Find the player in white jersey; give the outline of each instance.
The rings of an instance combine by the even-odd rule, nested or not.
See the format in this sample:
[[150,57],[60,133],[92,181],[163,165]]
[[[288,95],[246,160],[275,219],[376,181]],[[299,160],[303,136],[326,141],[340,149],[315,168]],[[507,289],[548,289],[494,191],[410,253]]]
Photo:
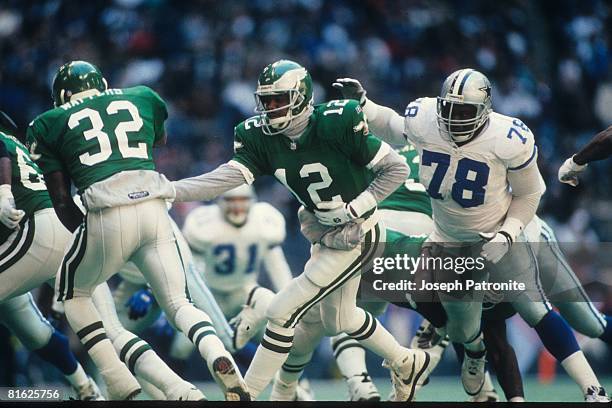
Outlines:
[[[340,78],[338,86],[352,91],[362,103],[371,129],[384,140],[398,144],[408,141],[415,145],[421,157],[420,179],[432,199],[434,230],[424,248],[424,256],[455,256],[459,252],[464,256],[482,256],[488,261],[482,273],[474,273],[470,278],[480,281],[497,281],[511,277],[517,281],[531,283],[513,299],[513,305],[532,326],[540,323],[560,329],[559,317],[547,310],[545,299],[537,284],[535,255],[526,244],[512,244],[526,241],[522,229],[532,220],[545,186],[536,164],[537,150],[532,133],[522,121],[493,112],[491,106],[491,85],[486,76],[472,69],[462,69],[453,73],[445,80],[439,98],[420,98],[408,105],[404,117],[365,98],[365,91],[356,80]],[[484,379],[485,350],[480,325],[482,306],[482,291],[465,301],[459,301],[451,295],[439,291],[438,296],[448,316],[447,329],[450,340],[463,344],[467,352],[462,368],[462,382],[467,393],[474,396],[481,390]],[[574,375],[586,396],[589,384],[600,385],[581,353],[572,358],[567,372],[578,371],[589,375]],[[433,270],[436,282],[465,277],[444,271]],[[569,356],[575,344],[563,344],[558,355]]]
[[203,273],[203,278],[227,319],[234,318],[235,331],[234,346],[238,351],[265,326],[265,311],[275,293],[256,284],[262,265],[266,270],[274,290],[278,291],[291,281],[292,275],[281,246],[286,236],[284,216],[269,203],[257,202],[253,188],[246,184],[222,194],[215,205],[207,205],[196,208],[187,216],[183,229],[183,233],[192,251],[195,263]]

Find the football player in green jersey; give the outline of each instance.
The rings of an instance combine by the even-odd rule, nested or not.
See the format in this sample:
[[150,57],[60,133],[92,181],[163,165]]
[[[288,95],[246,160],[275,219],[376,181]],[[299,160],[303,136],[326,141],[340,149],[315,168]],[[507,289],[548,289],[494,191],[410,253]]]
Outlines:
[[65,245],[68,237],[49,235],[54,225],[58,225],[63,228],[53,213],[40,170],[31,159],[25,146],[13,134],[17,129],[13,121],[4,113],[0,111],[0,296],[0,324],[7,326],[24,345],[28,349],[58,368],[77,392],[78,398],[82,400],[94,400],[103,399],[96,384],[87,375],[70,350],[67,338],[61,333],[55,330],[42,315],[33,300],[30,291],[53,278],[55,270],[47,267],[48,260],[54,257],[61,259],[61,248],[57,248],[54,244]]
[[[116,354],[105,332],[100,316],[91,299],[93,290],[112,276],[128,261],[133,261],[143,273],[170,322],[189,337],[204,358],[214,378],[224,390],[227,400],[249,399],[246,386],[231,356],[217,336],[208,316],[189,301],[180,256],[167,211],[166,200],[175,197],[172,185],[164,176],[156,172],[151,149],[165,143],[164,121],[168,117],[165,103],[154,91],[144,86],[122,89],[109,89],[100,71],[87,61],[72,61],[60,67],[53,81],[53,97],[55,108],[40,115],[29,125],[27,136],[49,187],[49,192],[59,219],[74,234],[56,278],[58,300],[63,301],[67,319],[101,372],[113,399],[128,399],[140,391],[139,385]],[[84,216],[70,195],[70,180],[74,183],[87,211]],[[128,356],[120,356],[133,361],[146,350],[141,345]]]
[[174,183],[177,201],[209,200],[230,189],[264,175],[272,175],[289,189],[302,205],[301,217],[302,227],[317,237],[312,240],[311,255],[303,272],[274,297],[267,312],[268,322],[263,339],[245,377],[253,399],[258,396],[285,361],[294,342],[308,342],[307,347],[314,349],[321,336],[311,336],[312,323],[306,330],[300,326],[300,320],[307,314],[316,314],[321,333],[334,334],[345,332],[388,361],[397,400],[412,400],[417,382],[429,364],[429,355],[425,352],[402,347],[382,325],[366,311],[356,306],[356,298],[362,266],[378,253],[385,238],[375,207],[405,181],[408,171],[405,161],[386,144],[369,133],[366,120],[357,100],[334,100],[313,107],[312,79],[304,67],[292,61],[281,60],[267,66],[260,75],[255,93],[259,115],[246,120],[235,127],[235,153],[232,160],[209,173]]

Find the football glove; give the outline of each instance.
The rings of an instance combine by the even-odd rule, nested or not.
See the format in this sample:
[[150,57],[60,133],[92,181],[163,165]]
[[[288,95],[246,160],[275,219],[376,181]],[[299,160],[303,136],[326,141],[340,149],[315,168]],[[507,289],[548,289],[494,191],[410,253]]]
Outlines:
[[335,88],[340,90],[342,94],[345,99],[353,99],[358,101],[362,107],[366,101],[366,91],[358,80],[350,78],[339,78],[331,85]]
[[10,229],[14,229],[18,227],[19,223],[25,215],[25,211],[15,209],[15,203],[14,198],[11,191],[11,185],[5,184],[0,186],[0,222]]
[[128,309],[128,315],[131,320],[137,320],[145,316],[153,304],[154,298],[152,293],[147,287],[146,289],[142,289],[134,293],[128,300],[125,305]]
[[585,170],[588,164],[580,165],[574,162],[573,157],[568,158],[559,169],[558,174],[558,178],[560,182],[564,183],[569,184],[575,187],[579,184],[578,175]]
[[500,231],[496,233],[490,232],[491,233],[480,232],[480,237],[487,241],[482,247],[481,256],[485,258],[488,261],[494,264],[498,263],[509,250],[512,244],[512,238],[506,231]]
[[331,201],[329,202],[322,202],[316,205],[320,209],[314,211],[317,218],[321,224],[331,226],[338,226],[354,220],[358,218],[357,214],[355,212],[351,207],[349,203]]

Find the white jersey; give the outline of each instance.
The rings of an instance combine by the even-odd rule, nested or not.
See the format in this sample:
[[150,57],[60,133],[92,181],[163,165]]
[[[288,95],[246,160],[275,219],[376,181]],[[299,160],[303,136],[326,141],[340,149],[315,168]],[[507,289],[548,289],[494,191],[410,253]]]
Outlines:
[[251,207],[246,223],[242,227],[237,227],[227,222],[224,218],[220,208],[216,205],[208,205],[199,207],[190,212],[187,217],[183,229],[183,233],[192,251],[194,261],[204,272],[204,280],[211,289],[222,292],[230,292],[242,287],[255,285],[262,263],[273,248],[278,247],[285,240],[285,221],[283,215],[268,203],[258,202]]
[[478,241],[480,232],[489,232],[496,231],[504,221],[512,198],[507,177],[508,171],[519,170],[535,162],[537,157],[537,150],[532,133],[520,120],[493,112],[481,133],[467,144],[459,147],[438,129],[437,118],[437,98],[421,98],[409,104],[406,110],[404,122],[404,135],[417,149],[421,157],[419,172],[420,181],[426,188],[431,198],[435,227],[430,239],[437,242]]

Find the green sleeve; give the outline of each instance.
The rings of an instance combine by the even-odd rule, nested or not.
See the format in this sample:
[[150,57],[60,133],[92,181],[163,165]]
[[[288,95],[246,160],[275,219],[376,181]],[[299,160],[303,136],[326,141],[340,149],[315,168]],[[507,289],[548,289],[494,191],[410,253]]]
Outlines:
[[47,125],[41,120],[37,118],[28,126],[26,137],[29,150],[32,158],[41,169],[44,175],[57,171],[65,171],[64,167],[55,149],[48,144],[49,134],[49,130]]
[[234,154],[233,159],[247,167],[256,179],[259,175],[269,174],[266,164],[263,153],[249,135],[242,129],[241,124],[234,128]]
[[360,105],[355,101],[351,101],[347,106],[347,115],[346,119],[348,122],[346,127],[348,133],[346,142],[349,148],[350,156],[354,162],[362,166],[367,166],[374,158],[378,152],[382,144],[381,140],[376,137],[369,131],[366,118]]

